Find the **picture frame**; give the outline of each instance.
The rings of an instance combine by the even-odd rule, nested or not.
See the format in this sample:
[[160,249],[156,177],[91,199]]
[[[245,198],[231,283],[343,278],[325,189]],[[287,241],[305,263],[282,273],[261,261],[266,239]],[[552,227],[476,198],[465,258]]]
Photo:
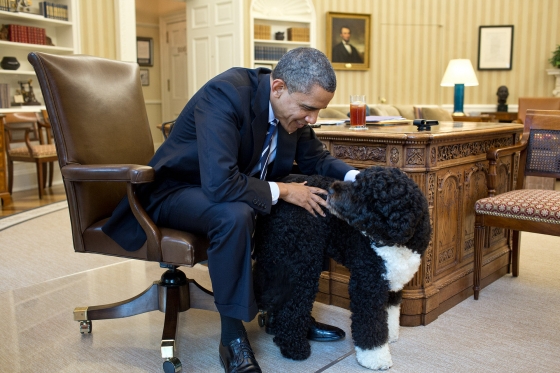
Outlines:
[[147,69],[140,69],[140,75],[141,85],[144,86],[148,86],[150,85],[149,76],[149,70]]
[[492,25],[490,26],[479,26],[478,57],[478,70],[511,70],[512,68],[514,25]]
[[[370,44],[371,14],[327,12],[326,27],[326,54],[334,69],[339,70],[368,70],[370,66]],[[343,45],[343,38],[348,42],[350,47]]]
[[137,62],[140,66],[144,66],[153,67],[153,38],[147,37],[137,37]]

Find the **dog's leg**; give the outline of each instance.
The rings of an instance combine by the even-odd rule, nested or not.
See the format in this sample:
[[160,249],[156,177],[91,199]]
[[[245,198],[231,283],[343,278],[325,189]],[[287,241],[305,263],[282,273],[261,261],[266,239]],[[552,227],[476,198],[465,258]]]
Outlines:
[[389,333],[388,340],[390,344],[397,341],[399,336],[400,318],[400,307],[402,300],[402,291],[394,292],[389,292],[389,297],[387,306],[388,320],[388,329]]
[[316,294],[318,290],[318,284],[320,275],[322,268],[322,251],[307,246],[304,251],[306,255],[302,255],[296,262],[290,261],[294,265],[289,269],[290,277],[290,281],[294,281],[292,295],[289,300],[282,304],[275,313],[275,336],[273,340],[279,346],[283,356],[295,360],[303,360],[308,358],[311,353],[311,347],[307,338],[307,334],[311,320],[311,313]]
[[372,249],[368,239],[362,236],[354,230],[351,236],[347,236],[345,245],[332,245],[329,249],[329,255],[348,268],[350,272],[349,292],[352,326],[352,335],[355,347],[357,361],[364,367],[375,370],[385,370],[393,366],[388,342],[389,336],[388,320],[389,284],[384,275],[386,270],[383,260]]

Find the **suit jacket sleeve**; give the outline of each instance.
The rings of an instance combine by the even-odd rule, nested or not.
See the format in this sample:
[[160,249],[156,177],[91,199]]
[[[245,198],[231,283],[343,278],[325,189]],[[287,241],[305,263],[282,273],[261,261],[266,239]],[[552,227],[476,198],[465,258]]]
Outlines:
[[240,164],[240,153],[262,148],[262,143],[253,139],[252,125],[261,125],[266,130],[267,124],[266,119],[261,123],[252,123],[253,119],[246,109],[250,106],[249,97],[244,94],[243,90],[228,82],[222,81],[209,84],[204,91],[204,95],[198,100],[194,113],[194,117],[198,147],[199,164],[202,190],[209,199],[216,202],[244,202],[260,212],[270,212],[271,204],[271,196],[269,183],[242,173],[252,165]]

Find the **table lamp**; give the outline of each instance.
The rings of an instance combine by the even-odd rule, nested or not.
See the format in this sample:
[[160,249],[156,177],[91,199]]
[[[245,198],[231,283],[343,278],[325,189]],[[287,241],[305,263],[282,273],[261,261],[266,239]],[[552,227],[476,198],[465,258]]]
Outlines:
[[463,110],[464,96],[464,86],[478,86],[478,81],[471,63],[470,59],[452,59],[449,63],[441,82],[441,86],[448,87],[455,86],[454,95],[454,110],[453,115],[460,116],[465,114]]

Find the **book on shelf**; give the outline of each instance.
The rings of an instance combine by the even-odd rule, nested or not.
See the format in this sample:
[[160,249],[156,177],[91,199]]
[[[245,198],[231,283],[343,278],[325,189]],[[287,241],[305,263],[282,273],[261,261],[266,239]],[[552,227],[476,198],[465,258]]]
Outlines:
[[283,47],[259,46],[258,45],[254,47],[254,60],[269,60],[273,61],[278,60],[287,52],[287,48]]
[[22,43],[45,45],[46,43],[46,30],[43,28],[13,24],[8,24],[10,25],[6,25],[8,29],[8,41]]
[[0,108],[9,108],[11,107],[10,100],[10,93],[9,84],[4,83],[0,83]]
[[309,42],[310,40],[310,35],[309,28],[296,27],[292,27],[287,29],[288,41],[292,41]]
[[5,11],[13,12],[17,12],[16,3],[14,0],[0,0],[0,10]]
[[255,24],[254,27],[254,37],[255,39],[266,40],[271,40],[271,29],[270,25]]
[[48,2],[44,1],[39,3],[39,5],[41,12],[45,18],[55,19],[60,20],[68,21],[68,6],[63,4],[57,4],[52,2]]

